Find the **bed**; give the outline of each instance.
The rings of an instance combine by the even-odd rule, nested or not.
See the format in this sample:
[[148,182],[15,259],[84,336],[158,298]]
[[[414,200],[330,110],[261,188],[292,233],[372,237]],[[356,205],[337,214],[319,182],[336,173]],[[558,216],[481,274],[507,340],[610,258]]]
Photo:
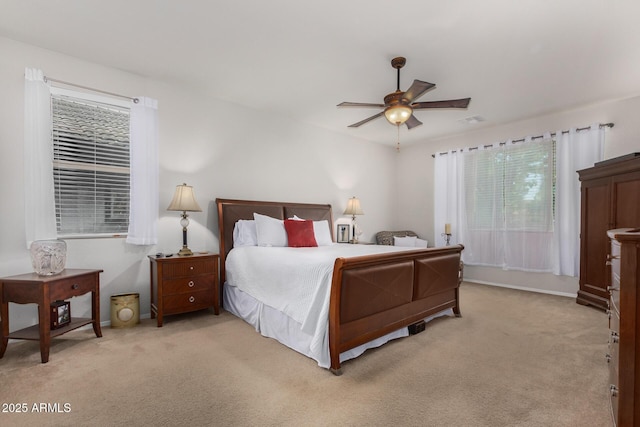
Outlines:
[[[218,215],[220,250],[221,298],[224,308],[253,325],[264,335],[274,338],[288,346],[316,360],[319,366],[327,368],[336,375],[341,374],[341,362],[358,356],[368,348],[376,347],[392,339],[409,335],[409,328],[419,331],[426,320],[445,314],[460,316],[459,287],[462,280],[460,264],[462,245],[423,249],[344,244],[333,243],[333,222],[331,204],[288,203],[222,199],[216,199]],[[236,225],[263,216],[278,220],[303,219],[313,223],[316,234],[326,226],[329,243],[315,248],[302,248],[243,246],[234,249],[234,229]],[[303,317],[295,317],[299,309],[270,300],[267,285],[271,280],[268,272],[275,270],[291,273],[286,281],[307,281],[296,268],[306,266],[306,261],[298,261],[297,254],[309,254],[324,260],[322,267],[308,267],[310,271],[322,278],[326,288],[318,289],[297,298],[311,300],[311,317],[306,311]],[[298,284],[278,284],[274,277],[275,284],[300,292]],[[280,295],[285,292],[280,289],[276,293]],[[245,289],[241,284],[249,284]]]

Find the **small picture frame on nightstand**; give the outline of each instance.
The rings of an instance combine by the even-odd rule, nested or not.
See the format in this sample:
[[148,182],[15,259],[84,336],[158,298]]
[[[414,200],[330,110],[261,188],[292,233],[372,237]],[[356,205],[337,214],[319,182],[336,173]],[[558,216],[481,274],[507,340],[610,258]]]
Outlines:
[[350,241],[350,225],[348,224],[337,224],[337,240],[336,238],[337,243],[349,243]]

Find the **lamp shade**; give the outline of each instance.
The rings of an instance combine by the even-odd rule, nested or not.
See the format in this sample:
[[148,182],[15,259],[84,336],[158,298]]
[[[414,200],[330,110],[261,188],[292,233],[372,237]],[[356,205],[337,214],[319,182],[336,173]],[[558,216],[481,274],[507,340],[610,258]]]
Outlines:
[[202,210],[195,199],[193,188],[192,186],[189,186],[185,183],[177,186],[172,200],[170,204],[167,209],[169,211],[184,211],[201,212]]
[[411,117],[412,113],[412,108],[408,106],[399,104],[388,107],[385,109],[384,114],[387,120],[392,124],[396,125],[400,125],[404,123]]
[[364,213],[361,208],[359,199],[354,196],[348,200],[348,203],[346,208],[344,212],[345,215],[363,215]]

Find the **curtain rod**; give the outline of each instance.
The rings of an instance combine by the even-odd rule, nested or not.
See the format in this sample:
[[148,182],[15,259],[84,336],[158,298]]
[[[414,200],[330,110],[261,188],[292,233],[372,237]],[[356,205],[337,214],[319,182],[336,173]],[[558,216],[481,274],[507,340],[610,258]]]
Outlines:
[[[599,124],[600,128],[606,127],[610,128],[614,127],[614,123],[610,122],[611,123]],[[526,141],[524,137],[519,139],[513,140],[510,142],[514,143]],[[591,126],[587,127],[577,128],[576,131],[581,131],[591,129]],[[544,135],[539,135],[531,137],[532,141],[534,139],[544,138]],[[432,157],[435,158],[436,154],[441,155],[445,155],[450,152],[439,152],[441,153],[432,154]],[[492,147],[497,144],[487,144],[482,147],[486,148]],[[475,147],[470,147],[469,150],[479,149],[479,145]],[[564,130],[560,133],[564,134],[569,133],[569,130]],[[501,142],[496,145],[506,145],[508,142]],[[552,137],[556,135],[556,132],[549,133]],[[458,150],[450,150],[454,152],[459,151],[463,151],[463,148]]]
[[127,96],[106,91],[93,88],[72,83],[44,76],[44,81],[46,82],[48,81],[61,84],[79,88],[91,91],[105,94],[122,98],[131,100],[135,103],[139,103],[139,99]]

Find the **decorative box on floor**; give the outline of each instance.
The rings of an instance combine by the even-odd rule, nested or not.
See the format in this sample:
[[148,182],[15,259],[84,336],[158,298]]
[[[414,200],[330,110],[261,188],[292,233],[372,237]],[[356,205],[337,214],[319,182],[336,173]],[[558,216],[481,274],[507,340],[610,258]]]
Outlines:
[[126,328],[135,326],[139,321],[139,293],[130,293],[128,294],[111,295],[111,328]]

